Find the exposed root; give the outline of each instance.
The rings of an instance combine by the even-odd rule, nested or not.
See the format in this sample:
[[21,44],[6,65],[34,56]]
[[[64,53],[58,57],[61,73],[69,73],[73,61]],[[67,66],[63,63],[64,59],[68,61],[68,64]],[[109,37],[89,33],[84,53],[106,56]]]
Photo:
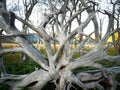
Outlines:
[[116,86],[115,73],[109,71],[101,70],[99,71],[101,72],[92,73],[94,72],[90,73],[91,72],[87,73],[80,73],[76,75],[78,76],[76,77],[81,78],[82,82],[84,83],[85,87],[89,89],[92,88],[97,88],[101,90],[116,90]]

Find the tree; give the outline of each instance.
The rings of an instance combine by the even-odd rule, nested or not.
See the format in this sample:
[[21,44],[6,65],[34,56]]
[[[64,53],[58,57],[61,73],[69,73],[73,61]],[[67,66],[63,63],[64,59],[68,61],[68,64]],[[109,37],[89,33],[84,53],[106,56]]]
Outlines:
[[[98,28],[99,30],[97,19],[97,9],[98,3],[91,0],[46,0],[45,4],[49,7],[44,14],[44,18],[38,29],[18,16],[12,12],[7,11],[6,8],[6,0],[1,0],[0,3],[0,14],[0,26],[1,30],[5,31],[6,35],[2,33],[1,37],[4,37],[5,41],[13,42],[17,43],[21,46],[20,47],[8,49],[1,49],[0,54],[0,56],[10,52],[22,52],[26,54],[42,67],[41,68],[29,74],[23,75],[14,75],[6,73],[2,73],[0,80],[0,83],[4,83],[10,85],[12,89],[13,90],[19,90],[18,86],[19,87],[27,88],[30,90],[39,90],[43,88],[48,82],[53,82],[55,86],[56,90],[69,90],[74,87],[77,86],[84,90],[87,90],[91,88],[97,88],[101,90],[116,90],[116,85],[115,76],[119,71],[120,73],[120,67],[110,68],[105,69],[102,65],[98,64],[97,61],[101,61],[101,60],[105,59],[112,62],[113,61],[120,60],[120,56],[110,56],[107,52],[105,47],[107,39],[113,34],[120,31],[120,28],[115,28],[114,30],[110,30],[113,28],[110,25],[111,22],[108,23],[108,27],[106,33],[102,39],[97,38],[97,34],[99,36]],[[24,36],[31,35],[31,33],[27,34],[24,34],[20,32],[18,28],[14,24],[16,19],[18,20],[31,29],[36,32],[39,37],[42,41],[45,47],[47,55],[46,56],[44,55],[32,45],[32,43]],[[84,36],[85,38],[74,48],[72,48],[71,43],[72,39],[78,35],[78,34]],[[86,42],[90,39],[96,42],[95,46],[89,51],[83,54]],[[74,71],[80,67],[84,67],[87,66],[97,67],[98,69],[99,70],[87,71],[86,71],[74,73]],[[91,21],[92,21],[95,28],[94,27],[94,32],[89,34],[90,35],[85,34],[83,31],[87,26],[90,22]],[[52,41],[59,43],[59,46],[58,48],[54,53],[51,46],[52,45]],[[50,36],[47,30],[51,30],[54,28],[55,32],[55,36]],[[81,20],[80,16],[78,15],[85,15],[86,11],[87,13],[85,18],[86,19],[79,23],[79,19]],[[73,55],[79,51],[80,55],[80,56],[76,58],[73,58]],[[95,33],[96,39],[93,39],[91,35],[91,34]],[[106,10],[104,13],[109,14]],[[49,25],[53,27],[49,28],[48,27]],[[114,17],[112,17],[112,20],[114,20]],[[109,15],[109,19],[111,20],[110,17]],[[2,69],[1,72],[3,72]],[[1,42],[2,44],[2,39]]]

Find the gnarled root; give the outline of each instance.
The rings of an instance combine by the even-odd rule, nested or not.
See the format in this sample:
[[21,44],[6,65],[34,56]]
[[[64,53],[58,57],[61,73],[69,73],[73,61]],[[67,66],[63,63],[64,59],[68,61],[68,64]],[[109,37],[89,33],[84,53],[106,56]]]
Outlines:
[[115,75],[113,72],[107,72],[109,71],[100,70],[102,71],[94,72],[89,73],[91,72],[83,73],[81,73],[77,74],[77,76],[80,80],[81,78],[81,80],[84,84],[86,88],[90,89],[91,88],[97,88],[101,90],[116,90],[116,86]]

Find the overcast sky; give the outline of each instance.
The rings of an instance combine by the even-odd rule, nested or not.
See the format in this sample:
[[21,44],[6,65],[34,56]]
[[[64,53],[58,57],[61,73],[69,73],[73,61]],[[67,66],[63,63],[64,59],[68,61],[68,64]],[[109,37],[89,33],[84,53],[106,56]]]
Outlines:
[[[38,9],[38,7],[36,6],[33,11],[32,15],[31,15],[30,19],[33,25],[34,23],[35,26],[39,26],[40,21],[41,23],[42,17],[41,15],[40,12],[43,13],[44,12],[41,12],[45,7],[41,6],[43,7]],[[18,5],[18,1],[19,0],[7,0],[7,2],[8,10],[12,10],[10,9],[15,10],[15,8],[17,12],[17,9],[19,7],[12,8],[15,6],[13,5]],[[100,19],[104,19],[103,22],[104,23],[103,26],[103,32],[102,30],[103,34],[105,34],[107,26],[107,20],[108,22],[107,16],[105,16],[100,14],[96,16],[100,18]],[[112,8],[110,4],[108,8],[108,4],[105,2],[108,0],[101,0],[102,2],[101,1],[100,6],[103,8],[101,9],[112,10],[110,9]],[[87,26],[89,27],[86,27],[84,31],[85,31],[85,33],[89,34],[90,33],[94,30],[94,26],[93,26],[92,22]],[[22,26],[19,22],[16,22],[17,27],[20,29],[22,29],[21,25]],[[86,12],[83,16],[83,22],[86,18],[87,16]],[[20,5],[22,5],[21,2],[22,4],[22,0],[20,0],[19,1],[20,1],[19,4]],[[73,25],[73,30],[75,28]],[[19,12],[18,12],[15,13],[19,14]],[[20,8],[18,9],[22,9],[24,8]]]

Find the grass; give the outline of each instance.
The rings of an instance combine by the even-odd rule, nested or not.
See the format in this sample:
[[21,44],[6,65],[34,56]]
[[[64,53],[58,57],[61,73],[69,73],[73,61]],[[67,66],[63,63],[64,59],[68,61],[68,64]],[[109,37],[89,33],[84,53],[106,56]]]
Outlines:
[[22,74],[27,74],[32,72],[35,71],[36,66],[38,68],[40,68],[40,66],[36,63],[33,61],[29,61],[31,60],[27,61],[20,61],[12,62],[8,64],[5,64],[5,67],[8,73],[13,74],[21,75]]
[[112,49],[111,47],[108,51],[108,54],[114,56],[117,54],[113,46]]
[[103,60],[96,62],[100,64],[104,67],[107,68],[111,67],[120,66],[120,64],[117,62],[111,62],[106,60]]
[[20,61],[20,53],[7,53],[9,54],[5,54],[3,57],[4,61],[4,64],[8,64],[12,62],[15,62]]
[[13,44],[9,43],[2,43],[2,47],[5,48],[9,48],[20,47],[18,46],[20,45],[16,44],[11,43]]
[[71,57],[75,59],[76,58],[80,57],[80,53],[76,52],[78,53],[76,53]]

